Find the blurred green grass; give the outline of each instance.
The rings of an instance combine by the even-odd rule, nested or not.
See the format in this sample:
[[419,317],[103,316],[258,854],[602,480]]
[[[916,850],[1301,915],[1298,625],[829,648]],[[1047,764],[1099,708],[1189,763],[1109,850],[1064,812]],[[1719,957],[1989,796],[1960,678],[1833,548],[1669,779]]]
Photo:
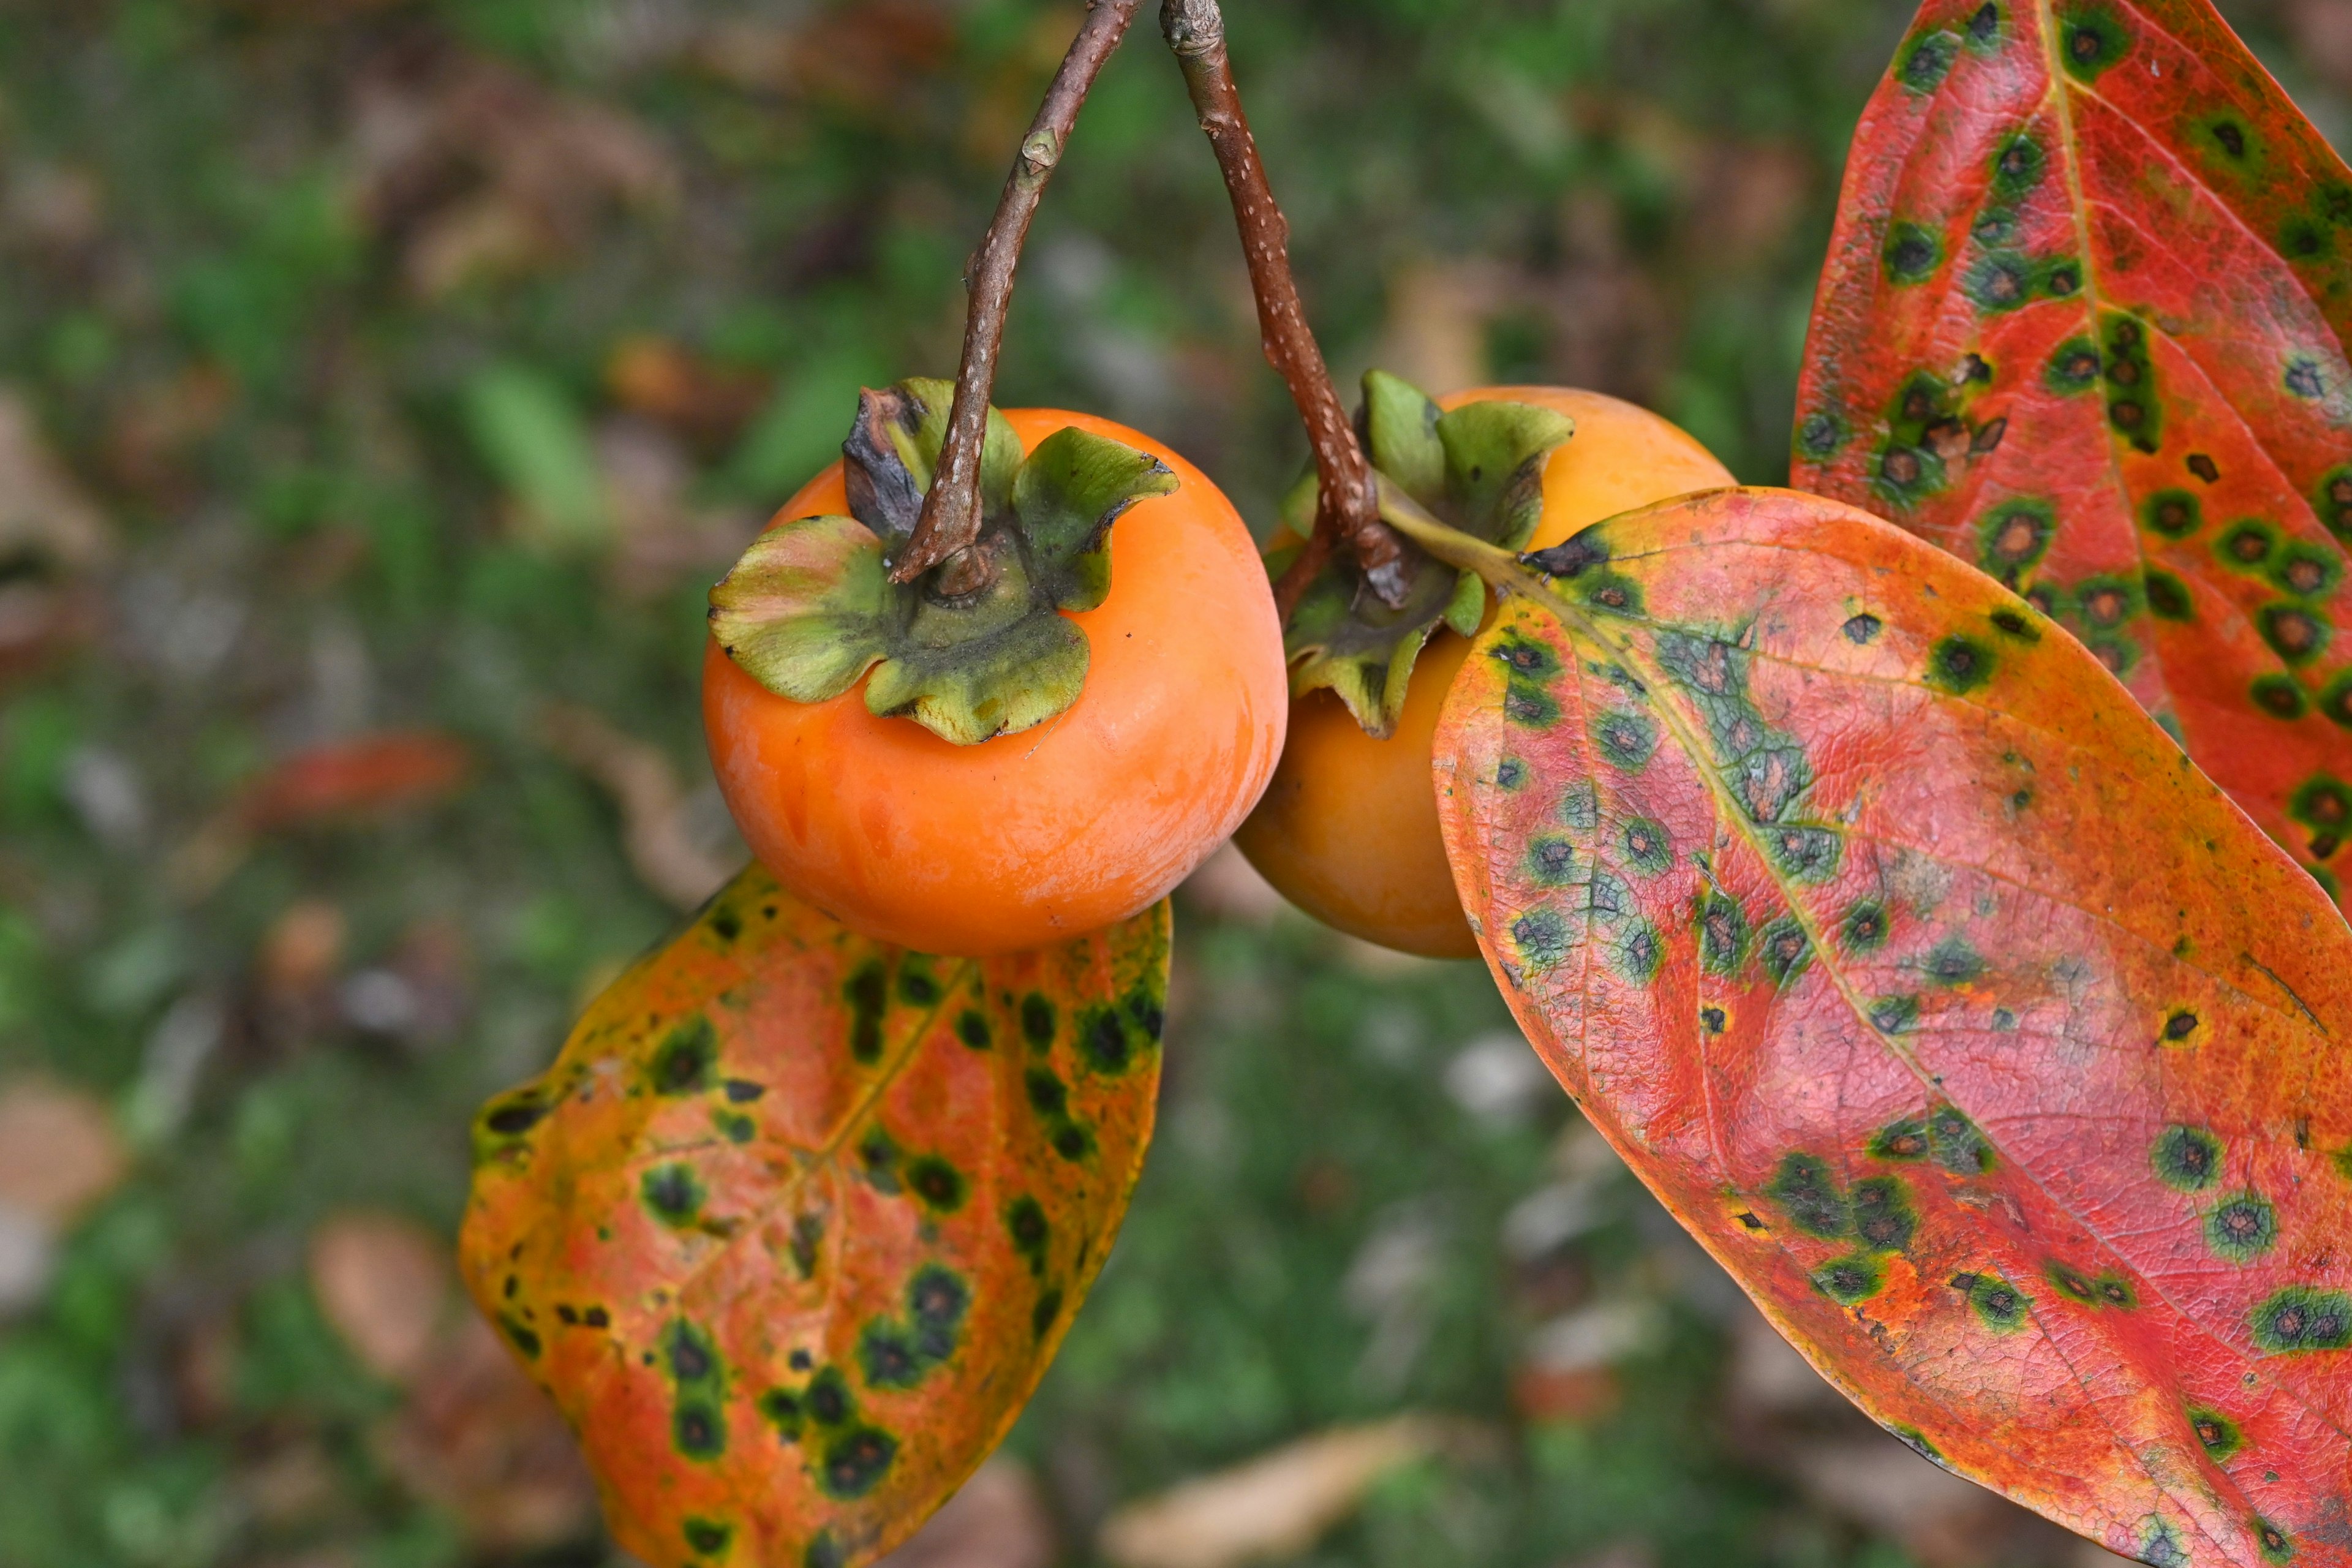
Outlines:
[[[370,1373],[321,1310],[306,1258],[322,1220],[365,1209],[455,1229],[474,1105],[544,1062],[600,976],[659,936],[695,882],[737,853],[701,762],[696,688],[703,588],[753,526],[837,446],[859,384],[953,370],[961,266],[1076,9],[1023,0],[0,0],[0,404],[26,427],[0,454],[0,1078],[54,1077],[112,1106],[136,1155],[128,1182],[28,1264],[0,1328],[0,1564],[7,1568],[390,1568],[608,1560],[592,1526],[501,1531],[396,1448],[418,1398]],[[1465,1110],[1465,1049],[1507,1020],[1475,967],[1383,965],[1299,921],[1211,890],[1186,902],[1162,1139],[1118,1255],[1013,1447],[1040,1476],[1076,1562],[1111,1506],[1333,1423],[1425,1407],[1487,1423],[1497,1443],[1394,1477],[1310,1559],[1328,1564],[1870,1564],[2070,1560],[2063,1542],[2006,1523],[1938,1535],[1909,1493],[1870,1501],[1771,1458],[1796,1421],[1823,1455],[1851,1436],[1833,1413],[1743,1394],[1744,1310],[1625,1179],[1591,1167],[1557,1095]],[[1890,0],[1265,0],[1231,7],[1234,47],[1319,330],[1343,378],[1378,363],[1440,385],[1487,378],[1582,383],[1659,406],[1754,481],[1781,480],[1794,372],[1847,134],[1906,16]],[[999,400],[1085,405],[1151,428],[1207,468],[1262,529],[1304,449],[1256,333],[1216,174],[1148,27],[1108,72],[1039,222],[1013,320]],[[2326,131],[2342,134],[2352,27],[2345,0],[2228,6]],[[367,734],[454,737],[470,760],[461,785],[402,788],[381,757],[348,811],[287,806],[285,763]],[[1576,1398],[1528,1383],[1541,1328],[1595,1302],[1639,1304],[1653,1328]],[[624,757],[662,761],[674,791],[616,796]],[[1591,1212],[1528,1242],[1545,1194]]]

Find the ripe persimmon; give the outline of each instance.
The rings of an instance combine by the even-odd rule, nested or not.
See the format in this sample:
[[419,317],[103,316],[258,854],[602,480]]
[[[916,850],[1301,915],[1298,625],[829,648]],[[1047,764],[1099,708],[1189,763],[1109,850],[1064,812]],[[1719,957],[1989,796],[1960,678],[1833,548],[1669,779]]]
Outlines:
[[[1294,700],[1284,756],[1264,799],[1235,837],[1251,863],[1289,900],[1328,925],[1385,946],[1433,957],[1475,957],[1479,950],[1465,918],[1442,845],[1431,773],[1431,741],[1444,698],[1471,646],[1458,631],[1441,626],[1419,653],[1390,736],[1377,739],[1332,689],[1311,689]],[[1478,403],[1514,403],[1552,411],[1574,422],[1574,437],[1551,451],[1542,469],[1540,514],[1520,550],[1547,549],[1605,517],[1679,494],[1732,485],[1734,477],[1697,440],[1658,415],[1600,393],[1557,387],[1489,387],[1454,394],[1437,402],[1447,412]]]
[[[1250,531],[1220,490],[1183,458],[1142,434],[1087,414],[1025,408],[993,416],[989,458],[1001,506],[1033,500],[1032,470],[1058,464],[1061,510],[1002,557],[1005,572],[1045,582],[1047,534],[1087,556],[1068,570],[1076,614],[1047,606],[1000,636],[980,609],[929,595],[898,611],[897,647],[830,669],[822,700],[794,700],[751,671],[834,659],[848,614],[828,598],[804,640],[763,650],[761,617],[780,595],[805,612],[806,552],[734,594],[719,584],[705,659],[703,714],[718,783],[751,849],[786,887],[863,934],[933,953],[982,957],[1066,941],[1130,916],[1163,897],[1232,833],[1261,795],[1281,752],[1288,710],[1279,624]],[[785,552],[822,518],[840,539],[876,541],[843,512],[868,513],[891,479],[868,479],[857,499],[845,464],[835,463],[788,501],[730,580],[743,576],[765,545]],[[896,443],[908,495],[928,484],[949,388],[911,382],[900,392],[911,412],[869,454]],[[1003,679],[1003,637],[1045,640],[1062,671],[1056,690]],[[982,616],[973,659],[941,658],[963,613]],[[1143,478],[1123,489],[1101,478],[1101,460],[1142,464]]]

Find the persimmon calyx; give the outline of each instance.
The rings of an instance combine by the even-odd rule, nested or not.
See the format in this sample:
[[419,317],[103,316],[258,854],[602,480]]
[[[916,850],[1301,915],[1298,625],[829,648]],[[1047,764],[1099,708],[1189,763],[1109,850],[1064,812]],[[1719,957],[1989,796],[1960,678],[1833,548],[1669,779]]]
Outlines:
[[709,626],[721,649],[765,689],[797,702],[829,701],[868,675],[865,702],[876,715],[908,718],[952,743],[971,744],[1033,727],[1066,710],[1082,691],[1090,658],[1087,634],[1064,613],[1097,608],[1110,593],[1109,528],[1137,500],[1175,490],[1177,476],[1154,456],[1072,426],[1055,432],[1024,458],[1012,426],[992,407],[980,468],[983,526],[968,560],[952,560],[905,586],[889,582],[889,565],[912,538],[945,435],[953,386],[945,381],[913,380],[862,395],[857,423],[844,448],[850,515],[793,519],[763,533],[709,593]]
[[[1574,434],[1573,421],[1557,412],[1511,401],[1478,402],[1447,412],[1399,377],[1375,370],[1366,374],[1359,425],[1383,492],[1402,493],[1425,512],[1465,535],[1514,552],[1529,540],[1541,516],[1545,461]],[[1347,552],[1338,552],[1303,594],[1285,632],[1294,697],[1327,688],[1337,695],[1368,733],[1384,738],[1395,731],[1420,649],[1441,624],[1473,636],[1484,616],[1486,599],[1481,579],[1415,547],[1401,563],[1406,587],[1401,605],[1384,603]],[[1285,500],[1285,520],[1300,534],[1310,529],[1318,489],[1311,474]]]

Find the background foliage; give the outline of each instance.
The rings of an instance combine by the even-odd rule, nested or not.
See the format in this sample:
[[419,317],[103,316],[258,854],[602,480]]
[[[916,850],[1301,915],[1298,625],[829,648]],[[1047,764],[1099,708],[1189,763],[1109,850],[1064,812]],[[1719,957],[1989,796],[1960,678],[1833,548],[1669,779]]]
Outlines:
[[[610,1561],[561,1435],[449,1303],[436,1250],[463,1203],[469,1111],[550,1058],[573,1009],[740,857],[701,760],[694,686],[702,592],[764,514],[839,442],[857,384],[953,369],[961,261],[1076,12],[1031,0],[0,0],[0,1565],[362,1568]],[[1043,1506],[1071,1563],[1118,1505],[1328,1426],[1414,1409],[1462,1418],[1311,1551],[1332,1565],[2078,1563],[2085,1550],[1916,1461],[1828,1397],[1572,1119],[1475,967],[1408,964],[1350,947],[1276,909],[1227,861],[1185,897],[1160,1142],[1118,1254],[998,1477]],[[1258,0],[1233,6],[1234,45],[1325,341],[1344,376],[1376,362],[1433,388],[1498,378],[1572,381],[1648,401],[1690,426],[1749,480],[1783,479],[1791,388],[1846,136],[1907,15],[1900,0]],[[1082,405],[1151,428],[1202,463],[1263,527],[1304,446],[1264,365],[1222,195],[1171,68],[1145,32],[1110,69],[1038,225],[999,397]],[[2352,120],[2352,0],[2248,0],[2224,7],[2338,145]]]

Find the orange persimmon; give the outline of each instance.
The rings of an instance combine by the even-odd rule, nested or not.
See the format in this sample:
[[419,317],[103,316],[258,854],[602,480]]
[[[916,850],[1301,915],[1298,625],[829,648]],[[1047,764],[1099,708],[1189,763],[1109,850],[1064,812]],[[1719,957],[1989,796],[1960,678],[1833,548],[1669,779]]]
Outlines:
[[[706,647],[703,703],[709,748],[720,788],[751,849],[785,886],[861,933],[925,952],[982,957],[1065,941],[1133,915],[1165,895],[1234,831],[1263,793],[1283,748],[1288,706],[1280,628],[1250,531],[1220,490],[1187,460],[1144,435],[1085,413],[1004,410],[1025,452],[1068,426],[1149,452],[1175,473],[1175,489],[1135,503],[1109,531],[1110,592],[1097,607],[1070,615],[1091,646],[1084,687],[1073,706],[1034,728],[971,745],[953,744],[908,720],[869,712],[861,680],[832,700],[805,704],[772,693],[730,660],[714,638]],[[772,523],[848,510],[843,467],[836,462],[790,500]]]
[[[1431,740],[1448,689],[1468,653],[1469,641],[1441,626],[1420,654],[1395,732],[1386,740],[1370,737],[1329,690],[1315,690],[1294,702],[1284,756],[1265,796],[1234,837],[1248,860],[1289,900],[1328,925],[1385,946],[1433,957],[1477,956],[1443,847],[1431,773]],[[1671,496],[1733,485],[1734,477],[1696,439],[1655,414],[1606,395],[1557,387],[1487,387],[1438,399],[1449,410],[1477,401],[1508,400],[1550,408],[1575,421],[1575,436],[1549,457],[1544,473],[1543,511],[1528,550],[1555,546],[1592,522]]]

